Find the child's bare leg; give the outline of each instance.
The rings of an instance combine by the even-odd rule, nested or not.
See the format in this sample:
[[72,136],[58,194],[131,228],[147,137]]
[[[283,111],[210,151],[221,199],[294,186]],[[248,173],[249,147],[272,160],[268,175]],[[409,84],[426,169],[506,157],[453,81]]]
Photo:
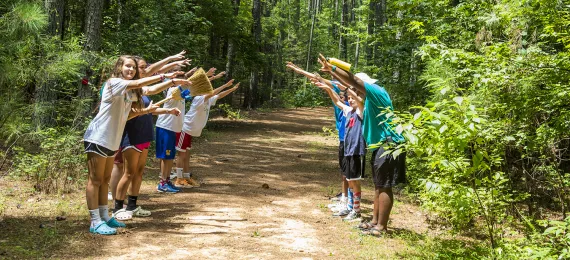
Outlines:
[[104,174],[106,166],[106,158],[94,153],[89,152],[91,153],[87,153],[87,161],[89,173],[88,178],[88,182],[86,188],[86,198],[88,209],[91,210],[97,209],[100,203],[99,200],[99,187],[102,185],[107,185],[104,181]]
[[380,190],[379,188],[375,188],[374,201],[373,213],[371,223],[375,225],[378,223],[379,209],[379,200]]
[[134,149],[128,149],[123,151],[124,167],[125,172],[124,172],[123,176],[119,182],[117,186],[117,193],[115,199],[115,205],[114,212],[115,212],[123,208],[124,202],[126,195],[128,189],[136,173],[138,167],[138,163],[140,155],[140,153]]
[[111,174],[110,187],[113,199],[117,197],[116,196],[117,186],[123,175],[124,167],[123,169],[124,164],[122,163],[118,163],[120,164],[114,164],[113,169]]
[[165,180],[169,179],[170,173],[172,169],[173,164],[173,160],[171,159],[161,159],[161,177],[164,181]]
[[137,175],[132,178],[132,182],[131,185],[129,189],[129,195],[132,196],[138,196],[140,193],[140,188],[142,184],[144,169],[145,168],[148,155],[148,149],[144,149],[140,154],[136,174]]

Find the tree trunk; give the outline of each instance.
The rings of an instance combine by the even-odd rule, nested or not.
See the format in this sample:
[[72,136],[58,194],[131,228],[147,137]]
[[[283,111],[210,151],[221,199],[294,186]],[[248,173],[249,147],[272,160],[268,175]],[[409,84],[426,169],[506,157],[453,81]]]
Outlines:
[[[308,72],[311,59],[310,58],[312,47],[313,34],[316,21],[317,9],[318,8],[314,8],[312,14],[312,20],[309,39],[308,46],[308,48],[306,64],[306,69]],[[315,0],[315,2],[318,2],[320,0]]]
[[[379,28],[383,27],[386,22],[386,0],[377,0],[376,2],[375,9],[374,11],[376,20],[375,21],[375,28]],[[375,36],[376,42],[375,40],[373,51],[374,54],[373,61],[374,62],[380,58],[380,55],[378,50],[380,42],[377,36]]]
[[[57,80],[52,79],[52,75],[47,74],[39,83],[36,88],[34,95],[34,113],[33,122],[36,128],[39,129],[48,126],[55,126],[55,104],[57,100],[57,91],[56,93]],[[65,4],[64,0],[45,0],[45,8],[48,14],[48,21],[47,34],[51,36],[58,37],[61,41],[63,38],[63,34],[64,12]]]
[[372,66],[374,62],[374,50],[373,45],[372,45],[375,38],[374,35],[375,27],[374,20],[375,22],[374,11],[375,7],[378,1],[370,0],[369,4],[368,17],[367,16],[368,21],[367,30],[366,51],[365,57],[367,66]]
[[[258,93],[259,75],[259,68],[254,67],[251,73],[251,77],[250,82],[249,91],[248,95],[244,98],[244,106],[249,109],[257,107]],[[253,17],[252,32],[253,37],[256,44],[256,52],[259,52],[260,45],[261,39],[261,12],[262,14],[261,5],[261,0],[253,0],[252,17]]]
[[339,41],[339,57],[342,61],[347,59],[347,38],[345,34],[346,34],[346,28],[348,24],[348,0],[342,0],[342,4],[341,25]]
[[[100,0],[87,0],[85,16],[85,31],[84,56],[88,63],[84,71],[84,77],[81,82],[79,89],[79,95],[80,99],[85,101],[82,109],[81,114],[87,115],[91,109],[92,103],[93,92],[91,88],[93,77],[93,72],[91,68],[97,61],[95,52],[100,50],[101,46],[101,30],[103,6],[104,2]],[[98,81],[93,83],[98,84]]]
[[54,36],[59,36],[60,39],[63,40],[63,29],[65,2],[64,0],[45,0],[45,7],[48,13],[48,34]]
[[[234,70],[235,45],[234,36],[232,35],[228,35],[227,52],[226,71],[225,80],[226,82],[232,79],[233,78]],[[233,14],[233,20],[234,22],[238,15],[239,14],[240,0],[232,0]],[[233,104],[233,96],[234,92],[233,92],[225,99],[228,99],[228,104]]]

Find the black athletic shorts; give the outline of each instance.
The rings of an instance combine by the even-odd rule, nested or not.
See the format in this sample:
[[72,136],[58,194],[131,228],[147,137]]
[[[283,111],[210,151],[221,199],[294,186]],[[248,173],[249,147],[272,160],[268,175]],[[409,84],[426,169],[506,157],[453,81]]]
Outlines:
[[390,188],[395,186],[399,184],[406,184],[406,153],[401,153],[395,159],[392,154],[381,157],[385,150],[382,146],[373,152],[371,160],[373,179],[376,188]]
[[339,145],[338,151],[338,155],[339,169],[341,174],[344,175],[345,170],[344,159],[344,143],[342,140]]
[[103,157],[114,157],[117,151],[113,151],[107,148],[90,142],[84,141],[84,145],[85,149],[84,151],[85,153],[89,153],[90,152],[95,153]]
[[364,177],[365,167],[365,155],[355,155],[351,156],[345,156],[344,159],[345,170],[344,175],[346,177],[347,181],[353,181],[360,180]]

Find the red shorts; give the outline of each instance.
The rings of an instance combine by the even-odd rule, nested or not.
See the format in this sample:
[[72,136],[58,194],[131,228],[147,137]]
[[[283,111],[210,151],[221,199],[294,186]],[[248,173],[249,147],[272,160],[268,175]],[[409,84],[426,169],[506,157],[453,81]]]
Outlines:
[[126,147],[122,147],[120,148],[115,156],[114,163],[117,164],[122,164],[123,162],[123,158],[122,154],[124,150],[130,149],[134,149],[136,151],[140,153],[141,152],[144,150],[149,148],[151,143],[150,142],[146,142],[141,144],[128,146]]
[[177,139],[176,150],[178,151],[185,152],[185,151],[190,149],[191,148],[192,140],[192,136],[182,131],[183,132],[176,133],[176,141]]

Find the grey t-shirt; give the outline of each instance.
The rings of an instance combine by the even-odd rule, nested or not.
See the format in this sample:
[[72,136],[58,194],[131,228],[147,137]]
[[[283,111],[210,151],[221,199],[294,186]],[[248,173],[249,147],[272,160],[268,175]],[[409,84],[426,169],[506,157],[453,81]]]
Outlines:
[[127,90],[128,81],[118,78],[111,78],[106,83],[102,92],[102,98],[98,113],[89,125],[84,135],[84,141],[90,142],[104,147],[110,150],[115,151],[119,149],[122,135],[131,107],[132,102],[136,100],[136,96],[129,90]]

